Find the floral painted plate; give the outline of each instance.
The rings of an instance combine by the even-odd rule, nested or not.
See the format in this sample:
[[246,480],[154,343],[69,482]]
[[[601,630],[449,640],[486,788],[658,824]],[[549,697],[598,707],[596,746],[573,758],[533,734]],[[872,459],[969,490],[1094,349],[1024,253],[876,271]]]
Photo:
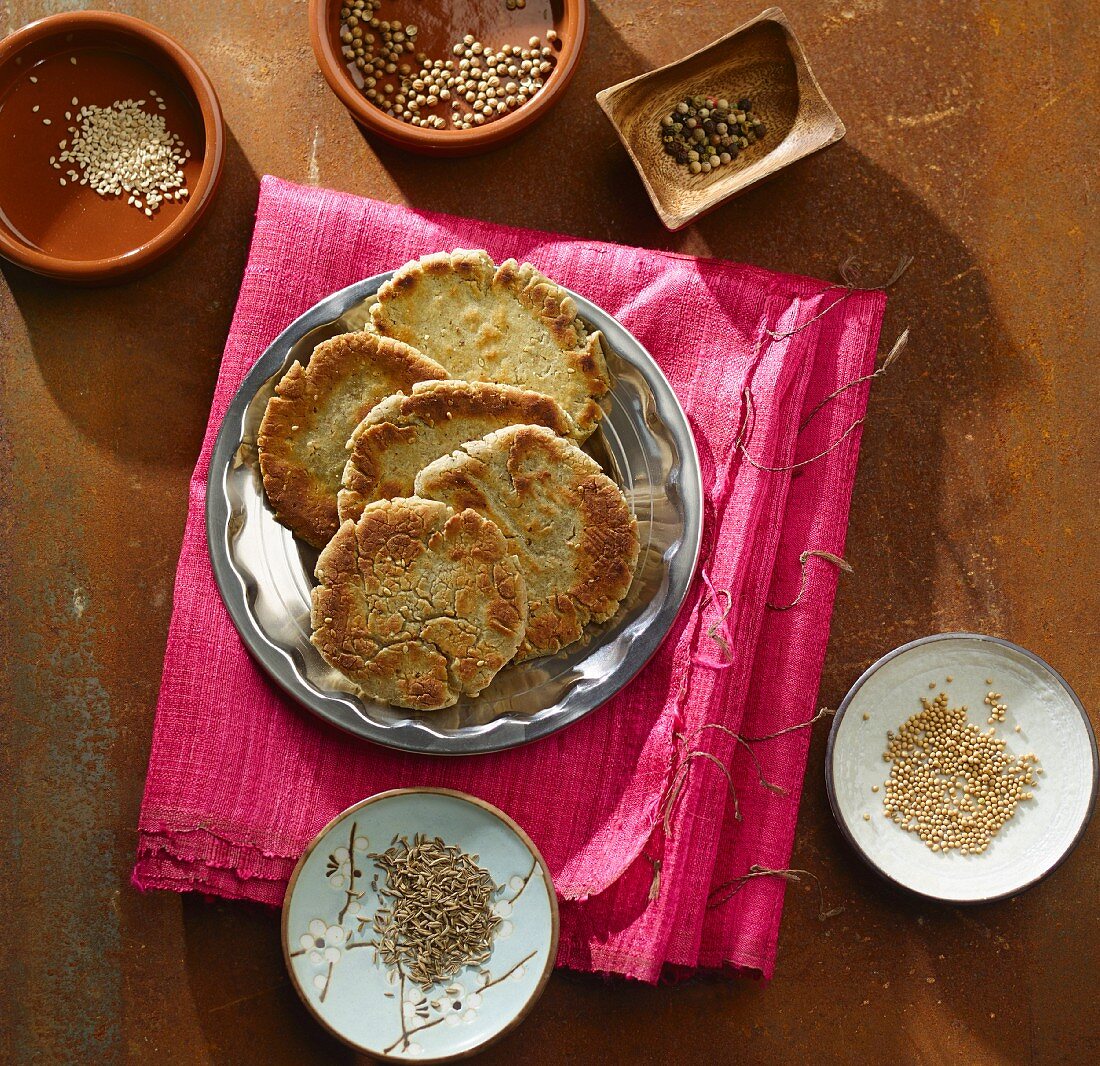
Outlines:
[[[556,897],[540,853],[524,831],[502,811],[475,797],[446,789],[401,789],[378,794],[354,805],[330,822],[307,848],[292,874],[283,904],[282,935],[284,953],[292,981],[309,1010],[326,1029],[356,1049],[390,1062],[442,1062],[472,1054],[518,1025],[541,995],[556,958],[559,925]],[[458,918],[430,912],[422,923],[428,932],[409,933],[408,914],[420,913],[408,887],[427,872],[440,889],[440,909],[459,897],[463,908]],[[442,922],[460,927],[463,965],[429,966],[424,959],[455,958],[452,940],[419,940]],[[444,979],[426,983],[439,970],[450,971]]]

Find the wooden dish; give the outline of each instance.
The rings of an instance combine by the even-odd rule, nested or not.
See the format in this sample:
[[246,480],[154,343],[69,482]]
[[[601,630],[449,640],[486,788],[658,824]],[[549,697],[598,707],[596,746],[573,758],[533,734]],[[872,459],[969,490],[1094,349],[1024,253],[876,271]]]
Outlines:
[[[197,62],[177,42],[146,22],[124,15],[98,10],[59,14],[30,23],[0,42],[0,255],[32,272],[85,285],[118,280],[144,271],[175,248],[193,230],[212,200],[223,166],[226,138],[221,109],[213,86]],[[119,99],[143,99],[153,87],[165,100],[161,113],[169,130],[180,135],[191,155],[183,169],[189,195],[185,202],[165,202],[151,218],[127,203],[125,197],[105,197],[70,180],[50,163],[71,122],[64,117],[76,97],[83,104],[106,106]]]
[[[790,24],[781,9],[772,7],[731,33],[683,59],[600,91],[596,97],[634,162],[662,223],[671,230],[678,230],[760,180],[773,175],[787,165],[843,138],[846,129],[822,92]],[[767,127],[766,137],[742,152],[735,161],[707,174],[693,175],[664,151],[660,139],[660,122],[687,94],[751,99],[754,111]]]
[[502,0],[487,4],[447,3],[428,5],[388,4],[378,13],[388,19],[414,19],[419,29],[417,47],[433,58],[451,59],[450,46],[469,32],[489,46],[525,43],[533,34],[542,37],[552,27],[558,35],[555,65],[540,92],[529,102],[501,118],[471,130],[425,129],[391,117],[366,98],[358,87],[341,52],[339,33],[341,0],[310,0],[309,10],[312,45],[321,71],[331,88],[363,128],[394,145],[417,153],[440,156],[469,155],[495,148],[523,132],[549,111],[562,95],[573,76],[586,38],[588,18],[587,0],[529,0],[525,8],[509,12]]

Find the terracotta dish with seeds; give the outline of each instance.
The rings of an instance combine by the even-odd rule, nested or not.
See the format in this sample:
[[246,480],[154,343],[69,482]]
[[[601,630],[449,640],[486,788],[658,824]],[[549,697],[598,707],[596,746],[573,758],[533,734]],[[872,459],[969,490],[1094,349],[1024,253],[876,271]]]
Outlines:
[[267,407],[256,438],[265,492],[278,520],[297,536],[316,547],[324,547],[339,527],[336,498],[347,457],[346,442],[359,422],[385,396],[410,389],[417,381],[447,377],[445,369],[404,343],[366,331],[336,336],[316,346],[305,368],[296,360],[279,382]]
[[374,500],[413,495],[415,475],[425,466],[466,443],[512,424],[540,424],[563,436],[573,436],[577,429],[556,401],[542,394],[495,383],[442,380],[421,382],[414,386],[409,395],[398,393],[380,402],[356,428],[348,444],[349,455],[338,498],[340,520],[357,520],[366,505]]
[[415,478],[416,495],[446,502],[458,511],[468,507],[491,520],[502,531],[525,579],[529,606],[526,635],[516,654],[517,662],[555,652],[579,639],[586,624],[610,619],[629,590],[640,550],[635,520],[620,489],[602,471],[596,462],[571,442],[540,426],[512,426],[494,433],[430,464]]
[[510,259],[497,267],[486,252],[457,249],[451,253],[439,253],[405,265],[380,288],[370,314],[377,332],[415,346],[446,369],[449,376],[472,381],[493,381],[538,391],[554,398],[575,421],[580,440],[592,433],[603,413],[599,401],[611,387],[599,331],[590,333],[578,316],[576,304],[566,292],[531,265]]
[[312,641],[326,661],[350,680],[364,696],[402,707],[431,710],[452,706],[463,695],[477,696],[520,647],[526,627],[527,600],[524,582],[506,539],[493,523],[469,509],[456,512],[441,502],[412,498],[378,501],[367,507],[358,522],[346,521],[319,556],[315,574],[319,583],[312,591]]

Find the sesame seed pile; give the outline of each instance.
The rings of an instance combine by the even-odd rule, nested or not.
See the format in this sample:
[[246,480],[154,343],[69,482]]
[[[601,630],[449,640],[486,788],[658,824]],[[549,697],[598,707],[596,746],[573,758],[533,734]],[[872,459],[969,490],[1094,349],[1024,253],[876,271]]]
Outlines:
[[[59,142],[59,155],[49,160],[56,170],[66,169],[67,178],[74,183],[88,186],[103,197],[127,195],[127,203],[151,217],[165,201],[182,200],[188,196],[183,168],[190,155],[179,136],[169,131],[163,116],[144,110],[145,100],[126,99],[104,107],[85,105],[75,115],[75,125],[68,127],[69,137]],[[151,90],[151,94],[160,110],[166,109],[163,99]],[[67,185],[66,177],[62,177],[59,184]],[[74,97],[73,108],[78,107],[78,99]],[[72,113],[66,111],[66,119],[72,119]]]
[[[376,17],[382,0],[354,0],[341,8],[341,50],[366,98],[390,116],[415,126],[442,130],[449,125],[460,130],[475,128],[512,112],[538,94],[555,65],[556,31],[548,30],[543,38],[531,36],[526,46],[505,44],[497,52],[468,33],[451,47],[452,59],[433,59],[415,48],[419,27]],[[416,63],[401,59],[408,54]]]
[[984,732],[968,721],[966,706],[950,708],[947,694],[942,692],[932,700],[921,699],[922,710],[909,718],[895,735],[891,730],[882,760],[893,764],[885,786],[884,813],[903,829],[915,833],[934,853],[958,850],[963,854],[980,854],[986,850],[995,834],[1013,817],[1020,802],[1035,798],[1028,788],[1042,771],[1033,752],[1017,757],[1006,751],[1005,742],[995,737],[993,728]]

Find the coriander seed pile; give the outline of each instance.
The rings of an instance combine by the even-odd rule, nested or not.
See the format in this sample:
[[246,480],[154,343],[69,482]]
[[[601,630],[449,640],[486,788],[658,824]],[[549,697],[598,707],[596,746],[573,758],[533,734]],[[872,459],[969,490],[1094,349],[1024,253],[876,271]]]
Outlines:
[[[50,158],[52,168],[67,171],[59,180],[62,187],[69,182],[90,187],[102,197],[127,195],[127,203],[151,217],[165,201],[185,199],[188,195],[183,168],[190,155],[179,136],[169,131],[163,116],[145,110],[146,100],[126,99],[104,107],[84,105],[75,114],[75,125],[68,127],[69,138],[60,140],[58,156]],[[149,90],[160,110],[166,109],[163,99]],[[74,96],[71,107],[77,109],[78,101]],[[66,112],[65,118],[73,120],[72,112]]]
[[[473,129],[513,112],[538,94],[555,65],[557,34],[551,28],[543,38],[531,36],[525,45],[506,44],[496,51],[469,33],[450,47],[451,58],[432,58],[417,49],[418,26],[377,17],[383,0],[350,0],[340,9],[340,36],[342,53],[352,75],[365,97],[390,116],[415,126],[433,129]],[[526,6],[517,1],[509,9]]]
[[661,122],[660,136],[665,151],[693,174],[705,174],[736,161],[740,152],[764,137],[768,129],[753,112],[751,100],[744,96],[733,105],[726,99],[707,95],[686,96]]
[[990,725],[996,722],[1004,722],[1007,710],[1007,706],[1001,703],[1002,694],[990,690],[983,701],[990,709],[987,721]]
[[370,856],[385,872],[385,881],[379,892],[382,902],[373,916],[374,945],[381,960],[427,990],[434,984],[451,979],[465,966],[483,962],[491,955],[493,933],[501,918],[492,910],[493,898],[499,889],[489,872],[477,864],[477,856],[470,856],[458,847],[418,834],[410,841],[400,837],[386,852]]
[[884,813],[904,830],[915,833],[934,853],[958,850],[963,854],[982,854],[998,831],[1014,816],[1019,802],[1035,798],[1027,786],[1035,785],[1038,759],[1032,752],[1017,758],[1007,751],[1005,742],[996,738],[992,728],[984,732],[968,720],[966,707],[950,708],[947,694],[942,692],[932,700],[921,698],[922,710],[910,717],[896,734],[889,732],[883,760],[894,764],[885,785]]

